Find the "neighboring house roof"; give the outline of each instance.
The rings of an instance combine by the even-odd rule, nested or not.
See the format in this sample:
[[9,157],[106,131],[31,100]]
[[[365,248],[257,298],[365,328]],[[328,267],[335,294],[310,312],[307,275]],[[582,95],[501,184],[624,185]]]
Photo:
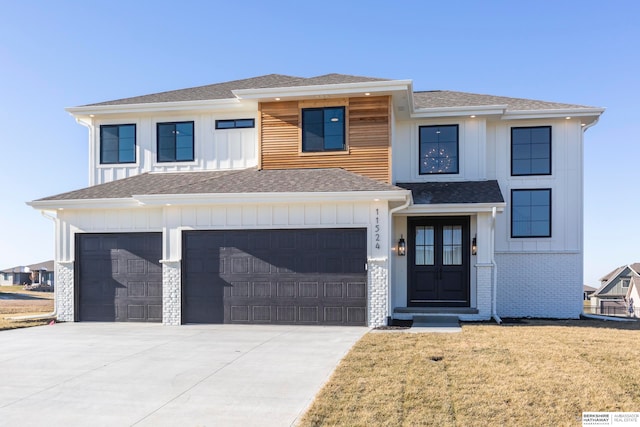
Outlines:
[[207,100],[226,99],[235,98],[232,90],[308,86],[354,83],[389,80],[385,79],[339,74],[328,74],[310,78],[306,78],[276,74],[270,74],[262,76],[220,83],[158,93],[91,104],[85,106],[97,106],[116,105],[173,102]]
[[251,168],[242,170],[189,172],[183,173],[147,173],[36,200],[36,202],[47,201],[129,198],[136,195],[218,194],[223,193],[231,194],[246,193],[301,193],[369,191],[401,191],[401,188],[337,168],[325,169],[299,169],[261,170]]
[[461,92],[442,90],[430,91],[414,92],[414,105],[418,108],[440,108],[470,106],[507,105],[507,110],[517,111],[520,110],[541,110],[564,109],[594,108],[594,107],[579,105],[518,98],[489,95]]
[[[248,89],[287,88],[295,87],[387,81],[393,80],[381,78],[340,74],[333,73],[309,78],[276,74],[272,74],[232,81],[194,87],[120,99],[84,105],[84,107],[175,102],[233,99],[237,98],[231,91]],[[571,109],[586,109],[595,107],[572,104],[517,98],[443,90],[413,92],[414,108],[439,108],[502,105],[507,105],[507,110],[516,111]]]
[[605,297],[618,297],[623,294],[611,294],[610,291],[614,289],[618,279],[620,275],[628,269],[631,271],[631,278],[640,276],[640,273],[638,273],[638,267],[640,267],[640,263],[636,263],[632,264],[619,267],[601,279],[603,283],[594,294],[594,296]]
[[583,285],[583,292],[590,293],[594,293],[597,289],[597,288],[586,285]]
[[490,180],[486,181],[446,182],[410,183],[396,183],[397,186],[410,190],[412,193],[414,204],[446,204],[469,203],[503,203],[504,199],[497,181],[495,180]]
[[27,272],[25,271],[28,267],[28,271],[41,270],[53,271],[55,267],[54,266],[54,261],[50,260],[34,264],[23,266],[17,266],[5,269],[0,271],[0,273],[12,273]]
[[632,263],[634,264],[625,265],[618,267],[599,279],[600,281],[601,282],[608,281],[612,278],[616,276],[626,268],[628,267],[630,268],[636,273],[640,274],[640,263]]

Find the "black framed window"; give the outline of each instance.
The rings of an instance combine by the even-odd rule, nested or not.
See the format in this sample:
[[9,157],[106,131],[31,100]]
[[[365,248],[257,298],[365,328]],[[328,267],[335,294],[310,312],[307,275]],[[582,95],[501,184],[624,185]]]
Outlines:
[[458,138],[459,132],[458,125],[438,125],[434,126],[419,126],[419,174],[455,174],[459,173]]
[[255,128],[255,119],[226,119],[224,120],[216,120],[215,125],[215,129],[226,129],[247,128]]
[[194,161],[194,122],[181,122],[157,123],[157,162],[169,162],[190,161]]
[[345,107],[326,107],[324,108],[308,108],[302,109],[302,152],[342,151],[346,149],[345,136]]
[[536,237],[551,237],[551,189],[520,189],[511,191],[511,237],[517,238]]
[[511,176],[534,175],[547,175],[551,174],[551,126],[541,126],[539,127],[525,127],[511,128]]
[[136,163],[136,124],[122,124],[120,125],[100,125],[100,164]]

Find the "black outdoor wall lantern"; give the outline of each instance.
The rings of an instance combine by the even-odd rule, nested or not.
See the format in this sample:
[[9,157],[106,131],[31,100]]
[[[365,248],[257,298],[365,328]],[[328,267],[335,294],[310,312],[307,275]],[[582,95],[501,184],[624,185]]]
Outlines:
[[471,251],[472,249],[472,255],[476,255],[477,253],[477,239],[475,236],[472,240],[472,246]]
[[402,233],[401,236],[398,242],[398,256],[405,256],[406,254],[406,245],[405,238],[404,240]]

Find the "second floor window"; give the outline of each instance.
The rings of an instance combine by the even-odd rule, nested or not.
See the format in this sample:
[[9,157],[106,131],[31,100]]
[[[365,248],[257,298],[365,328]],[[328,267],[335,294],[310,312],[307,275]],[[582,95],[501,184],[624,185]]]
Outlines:
[[458,125],[444,125],[440,126],[419,126],[419,174],[457,174],[459,170],[458,145]]
[[544,126],[542,127],[523,127],[511,129],[511,172],[512,176],[532,175],[547,175],[551,174],[551,126]]
[[345,136],[345,107],[326,107],[324,108],[308,108],[302,109],[302,152],[308,152],[343,151],[346,149]]
[[170,123],[157,123],[157,162],[169,162],[190,161],[194,161],[194,122],[174,122]]
[[136,124],[124,124],[122,125],[100,125],[100,164],[136,163]]

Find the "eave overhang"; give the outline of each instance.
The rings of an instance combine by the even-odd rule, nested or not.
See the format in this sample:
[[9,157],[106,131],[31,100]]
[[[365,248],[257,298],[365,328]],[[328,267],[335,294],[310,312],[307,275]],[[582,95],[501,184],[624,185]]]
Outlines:
[[54,200],[45,200],[28,202],[27,205],[39,210],[54,211],[69,209],[127,209],[145,207],[180,206],[186,206],[216,204],[272,204],[346,202],[405,201],[411,197],[411,192],[407,190],[396,190],[394,191],[358,191],[305,193],[301,192],[243,193],[174,194],[133,195],[129,198]]
[[242,100],[273,101],[277,98],[280,100],[291,100],[333,97],[352,95],[365,96],[366,92],[372,95],[383,95],[390,94],[401,91],[411,91],[412,80],[386,80],[384,81],[376,81],[352,83],[288,87],[232,90],[232,93]]
[[506,202],[500,203],[466,203],[444,204],[414,204],[399,212],[397,214],[409,215],[418,214],[422,215],[435,214],[445,214],[474,213],[485,212],[490,213],[495,208],[498,213],[502,213],[506,206]]
[[249,100],[245,101],[235,98],[227,99],[165,102],[132,104],[104,105],[73,107],[64,108],[64,109],[76,118],[97,116],[100,115],[112,115],[134,113],[152,113],[165,112],[226,110],[233,109],[257,109],[257,103]]

